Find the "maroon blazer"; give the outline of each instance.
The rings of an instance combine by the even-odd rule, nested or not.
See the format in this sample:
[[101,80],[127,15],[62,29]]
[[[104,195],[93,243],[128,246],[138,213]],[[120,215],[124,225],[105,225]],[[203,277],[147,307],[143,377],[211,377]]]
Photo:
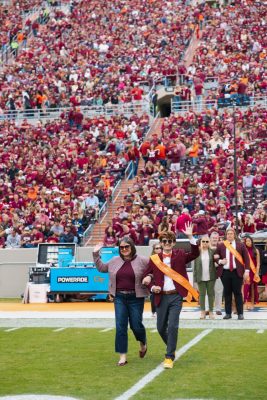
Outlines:
[[[186,269],[186,264],[196,259],[199,255],[199,250],[198,245],[191,245],[191,252],[187,252],[183,249],[173,249],[171,259],[171,268],[180,274],[188,280]],[[164,274],[156,266],[150,258],[148,266],[143,275],[143,278],[150,274],[153,275],[153,278],[150,285],[148,286],[150,290],[152,286],[160,286],[163,291],[164,283]],[[186,297],[188,293],[187,289],[174,281],[173,282],[177,291],[181,296]],[[162,294],[160,292],[159,294],[155,293],[154,296],[155,305],[158,306],[160,303]],[[162,261],[163,259],[162,252],[159,256]]]
[[[245,268],[236,258],[235,260],[237,273],[239,277],[243,277],[245,270],[249,270],[250,268],[250,261],[249,257],[248,252],[245,245],[243,243],[236,241],[236,249],[240,254],[242,257],[245,264]],[[218,254],[220,258],[216,261],[218,265],[217,272],[217,277],[221,277],[223,272],[223,265],[219,264],[219,260],[226,258],[226,248],[224,244],[225,243],[219,243],[216,250],[215,254]]]

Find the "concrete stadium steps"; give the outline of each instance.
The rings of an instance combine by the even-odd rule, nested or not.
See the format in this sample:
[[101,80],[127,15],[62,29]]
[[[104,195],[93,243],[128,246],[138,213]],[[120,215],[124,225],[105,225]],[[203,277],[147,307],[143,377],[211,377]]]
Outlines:
[[118,207],[123,204],[123,200],[132,184],[132,180],[124,180],[121,184],[115,197],[113,203],[109,203],[106,213],[102,217],[99,222],[96,222],[91,235],[86,244],[92,246],[98,243],[103,241],[105,234],[105,230],[108,224],[112,222],[112,218],[113,218]]
[[[129,189],[132,185],[132,180],[123,180],[115,195],[113,203],[109,203],[106,212],[102,217],[99,222],[96,223],[93,229],[92,233],[88,239],[85,245],[89,246],[93,246],[98,243],[103,241],[105,233],[106,226],[111,222],[118,207],[123,204],[124,198],[128,192]],[[155,133],[159,137],[161,137],[161,127],[164,119],[156,119],[153,123],[147,137],[148,138],[152,137]],[[141,158],[139,163],[138,174],[140,173],[140,170],[144,168],[144,162],[142,158]]]

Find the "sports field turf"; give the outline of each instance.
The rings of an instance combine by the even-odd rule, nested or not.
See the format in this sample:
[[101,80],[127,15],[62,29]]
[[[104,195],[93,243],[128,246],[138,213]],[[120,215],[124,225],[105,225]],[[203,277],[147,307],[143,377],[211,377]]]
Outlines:
[[[130,332],[128,365],[124,367],[116,367],[117,356],[114,352],[114,329],[100,333],[101,329],[83,329],[71,328],[56,332],[49,328],[25,328],[8,332],[3,327],[0,331],[0,396],[11,394],[43,394],[73,396],[78,399],[109,400],[114,399],[126,391],[163,361],[164,347],[157,333],[148,330],[148,353],[145,359],[137,358],[138,346]],[[267,332],[259,333],[255,330],[213,330],[198,343],[187,351],[175,364],[173,369],[164,371],[140,391],[131,398],[138,400],[166,400],[199,398],[203,399],[248,400],[266,400]],[[179,347],[183,346],[199,334],[202,330],[192,329],[180,329]]]

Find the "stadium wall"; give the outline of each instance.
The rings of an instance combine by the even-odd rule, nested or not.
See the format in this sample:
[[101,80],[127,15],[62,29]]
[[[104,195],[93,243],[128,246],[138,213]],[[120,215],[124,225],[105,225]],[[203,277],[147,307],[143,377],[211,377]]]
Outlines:
[[[16,298],[21,296],[24,292],[27,283],[29,279],[29,268],[36,266],[37,256],[37,248],[33,248],[31,249],[4,249],[0,250],[0,298]],[[76,258],[76,262],[88,262],[93,261],[92,252],[94,247],[77,247]],[[151,247],[138,247],[138,254],[149,257],[151,253]]]

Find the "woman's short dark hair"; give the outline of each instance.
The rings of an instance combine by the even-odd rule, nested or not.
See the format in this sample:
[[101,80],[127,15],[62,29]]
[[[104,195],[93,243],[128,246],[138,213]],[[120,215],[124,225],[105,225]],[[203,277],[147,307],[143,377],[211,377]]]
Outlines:
[[131,256],[133,259],[136,255],[136,248],[134,242],[130,237],[126,236],[124,237],[119,239],[118,243],[119,249],[119,253],[121,258],[124,259],[122,254],[120,250],[120,245],[123,241],[124,242],[130,245],[131,249]]

